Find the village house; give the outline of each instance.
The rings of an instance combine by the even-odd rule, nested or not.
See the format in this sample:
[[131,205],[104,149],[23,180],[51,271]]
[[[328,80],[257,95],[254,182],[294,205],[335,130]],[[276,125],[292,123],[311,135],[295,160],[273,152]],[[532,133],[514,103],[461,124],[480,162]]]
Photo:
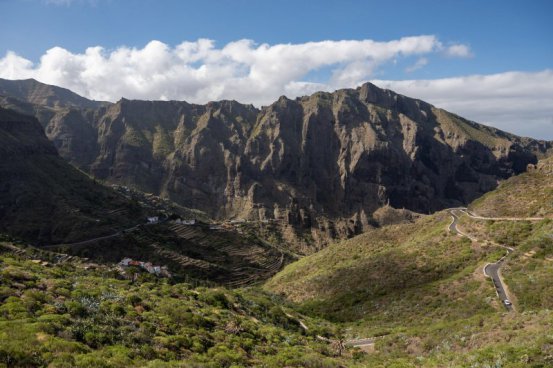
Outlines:
[[235,220],[231,220],[230,223],[233,224],[241,224],[246,222],[246,220],[242,219],[233,219]]
[[189,225],[194,225],[196,224],[196,220],[194,219],[184,220],[179,218],[174,221],[176,224]]
[[166,266],[158,266],[154,265],[150,262],[145,262],[134,260],[127,257],[120,261],[118,265],[122,267],[128,267],[133,266],[138,267],[143,269],[149,273],[157,276],[170,278],[173,277]]

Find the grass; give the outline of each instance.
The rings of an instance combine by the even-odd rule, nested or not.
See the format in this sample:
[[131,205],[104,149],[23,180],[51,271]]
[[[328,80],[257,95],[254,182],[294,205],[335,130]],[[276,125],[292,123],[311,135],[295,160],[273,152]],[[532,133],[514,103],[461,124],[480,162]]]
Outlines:
[[157,158],[163,159],[171,153],[174,149],[174,145],[172,137],[168,133],[165,129],[158,125],[157,125],[154,132],[153,137],[152,148],[153,156]]
[[[296,301],[304,314],[327,318],[337,324],[347,337],[383,336],[376,340],[376,353],[359,356],[359,366],[392,367],[484,367],[488,366],[519,367],[530,366],[545,367],[553,362],[553,335],[549,332],[553,326],[553,315],[548,304],[551,293],[547,273],[535,279],[540,288],[528,289],[528,295],[541,295],[539,305],[530,310],[524,307],[524,313],[505,313],[495,294],[492,284],[482,273],[484,264],[499,259],[506,251],[493,245],[473,244],[462,238],[445,232],[450,220],[444,212],[418,220],[415,224],[394,225],[375,230],[335,245],[290,265],[266,284],[266,288]],[[523,299],[517,303],[525,303],[525,293],[520,291],[514,276],[506,266],[503,273],[512,291]],[[547,229],[548,223],[534,225],[527,239],[541,239],[538,233]],[[522,266],[520,270],[529,271],[528,267]]]
[[553,157],[541,161],[538,165],[538,169],[533,169],[526,173],[512,177],[507,180],[503,181],[497,189],[488,193],[476,200],[470,205],[470,209],[483,216],[528,217],[539,217],[546,216],[553,217]]
[[404,334],[430,336],[426,330],[429,326],[459,324],[468,319],[479,317],[486,318],[502,310],[497,300],[491,283],[483,276],[482,269],[485,263],[500,258],[503,252],[492,247],[482,247],[463,238],[450,234],[446,230],[450,220],[445,212],[419,219],[415,224],[394,225],[374,230],[349,240],[338,243],[288,266],[265,285],[266,289],[281,294],[298,303],[303,313],[325,318],[338,324],[348,331],[348,336],[355,337]]
[[[303,313],[328,319],[336,324],[349,337],[382,336],[376,340],[376,353],[358,357],[360,366],[393,367],[553,367],[553,290],[550,282],[553,278],[553,220],[509,222],[473,220],[463,215],[459,226],[482,241],[474,243],[446,231],[451,219],[444,211],[419,219],[415,223],[387,226],[330,246],[322,251],[291,264],[265,284],[265,288],[296,302]],[[546,159],[537,170],[510,179],[469,207],[478,213],[490,216],[551,216],[551,172],[540,168],[549,163]],[[516,304],[517,312],[507,313],[497,298],[491,282],[482,272],[485,263],[496,261],[506,253],[497,243],[511,246],[516,249],[505,261],[502,273]]]

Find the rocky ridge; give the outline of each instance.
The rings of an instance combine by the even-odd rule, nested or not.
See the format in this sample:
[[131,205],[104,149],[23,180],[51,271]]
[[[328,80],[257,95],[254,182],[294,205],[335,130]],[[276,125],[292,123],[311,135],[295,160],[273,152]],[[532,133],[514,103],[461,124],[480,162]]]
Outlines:
[[422,101],[397,94],[368,83],[356,89],[346,89],[328,93],[321,92],[291,100],[283,96],[274,103],[260,109],[233,101],[221,101],[200,105],[176,101],[142,101],[122,99],[114,104],[68,104],[46,105],[20,95],[2,97],[0,104],[35,114],[63,157],[97,178],[161,195],[185,206],[199,209],[216,218],[261,220],[280,219],[289,229],[282,232],[293,238],[300,232],[311,242],[323,243],[330,238],[349,236],[379,224],[373,213],[384,206],[424,213],[459,204],[465,204],[497,186],[498,181],[523,171],[551,148],[551,143],[517,136],[472,122]]

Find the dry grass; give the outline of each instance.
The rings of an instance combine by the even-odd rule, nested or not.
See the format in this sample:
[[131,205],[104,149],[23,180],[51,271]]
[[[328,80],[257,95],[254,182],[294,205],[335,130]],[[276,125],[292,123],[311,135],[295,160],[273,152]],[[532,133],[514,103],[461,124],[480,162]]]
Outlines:
[[532,169],[528,172],[511,178],[501,183],[497,189],[488,193],[471,204],[470,209],[483,216],[528,217],[548,217],[553,218],[553,157],[542,161],[537,165],[537,169]]

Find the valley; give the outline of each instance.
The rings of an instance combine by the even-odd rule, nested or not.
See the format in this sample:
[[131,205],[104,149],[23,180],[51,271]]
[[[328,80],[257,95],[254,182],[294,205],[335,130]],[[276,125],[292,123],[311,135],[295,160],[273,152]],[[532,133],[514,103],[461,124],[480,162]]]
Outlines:
[[[146,101],[122,99],[114,104],[88,100],[62,88],[45,85],[34,80],[14,81],[0,80],[0,105],[36,117],[62,157],[97,180],[129,187],[166,198],[185,207],[200,210],[215,220],[278,221],[278,231],[296,254],[309,254],[336,240],[350,237],[389,221],[374,214],[385,205],[418,213],[426,213],[468,203],[497,186],[497,181],[522,172],[551,149],[551,142],[520,137],[467,120],[424,102],[367,83],[356,89],[345,89],[290,99],[283,96],[269,106],[258,108],[233,101],[221,101],[200,105],[177,101]],[[391,217],[402,222],[401,216],[399,212]]]
[[201,105],[172,101],[120,101],[115,104],[87,100],[66,90],[29,81],[9,83],[0,80],[1,106],[0,126],[0,365],[64,367],[257,367],[404,367],[547,366],[553,363],[551,266],[553,261],[553,179],[551,142],[522,138],[466,120],[422,102],[367,84],[357,89],[315,94],[291,100],[284,97],[262,110],[228,100]]

